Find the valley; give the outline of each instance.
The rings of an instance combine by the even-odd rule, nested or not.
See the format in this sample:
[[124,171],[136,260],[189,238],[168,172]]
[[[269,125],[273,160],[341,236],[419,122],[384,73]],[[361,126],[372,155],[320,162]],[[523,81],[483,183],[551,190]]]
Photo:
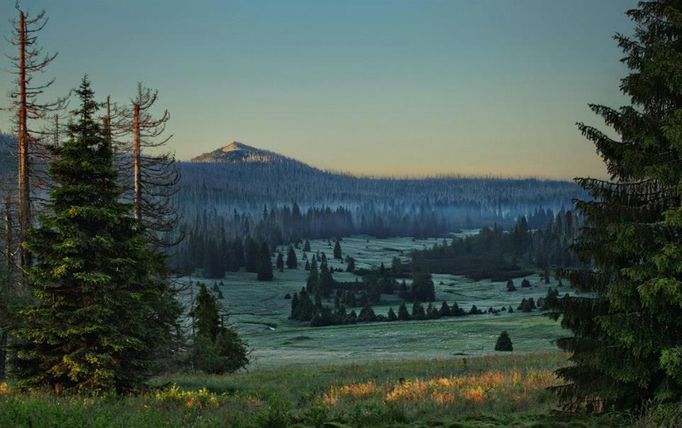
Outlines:
[[[339,326],[311,327],[301,322],[289,320],[291,300],[284,297],[299,291],[305,285],[308,274],[300,265],[296,270],[285,268],[283,273],[275,272],[273,282],[257,281],[254,274],[245,272],[227,273],[223,280],[182,277],[181,282],[197,285],[200,281],[212,289],[214,284],[218,285],[223,297],[221,301],[230,321],[252,348],[249,370],[302,366],[358,363],[374,361],[393,361],[487,355],[494,353],[495,340],[502,330],[507,330],[512,338],[515,352],[538,352],[556,350],[551,341],[563,335],[560,326],[537,310],[529,313],[520,312],[517,307],[523,298],[543,298],[550,287],[557,288],[558,283],[554,279],[546,285],[537,274],[527,277],[533,288],[519,288],[513,292],[507,292],[506,281],[471,280],[461,276],[434,274],[433,279],[436,292],[435,306],[439,307],[441,302],[456,303],[466,311],[473,305],[485,310],[489,308],[513,307],[514,313],[486,314],[418,321],[363,323]],[[406,259],[411,250],[429,248],[441,240],[404,238],[378,239],[366,236],[343,238],[341,243],[345,256],[354,257],[357,268],[377,268],[382,263],[388,266],[396,255]],[[386,314],[390,306],[396,311],[401,301],[397,296],[383,294],[380,303],[372,306],[376,314]],[[317,252],[331,254],[332,248],[329,240],[310,240],[311,255]],[[355,281],[356,275],[346,272],[333,272],[334,280],[348,282]],[[329,257],[329,266],[344,271],[346,263]],[[572,291],[564,286],[559,289],[562,294]],[[298,259],[303,259],[303,250],[297,249]],[[476,231],[468,231],[459,235],[470,235]],[[192,292],[186,290],[184,295],[187,299]],[[362,308],[348,308],[358,312]],[[522,278],[518,278],[514,281],[519,284]]]

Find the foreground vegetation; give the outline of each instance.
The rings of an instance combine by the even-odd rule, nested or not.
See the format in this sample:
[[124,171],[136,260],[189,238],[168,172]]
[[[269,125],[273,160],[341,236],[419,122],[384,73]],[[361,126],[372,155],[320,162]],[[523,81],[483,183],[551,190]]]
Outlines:
[[286,368],[225,375],[168,375],[153,379],[149,392],[136,396],[88,398],[76,396],[60,396],[38,392],[23,394],[5,385],[0,391],[0,419],[6,426],[27,427],[157,427],[174,426],[197,427],[229,426],[248,427],[333,427],[432,426],[471,427],[494,426],[624,426],[631,422],[626,415],[611,415],[581,419],[558,414],[554,395],[545,388],[558,383],[552,371],[565,364],[566,355],[557,352],[513,355],[495,355],[483,357],[330,366],[314,370],[302,368]]

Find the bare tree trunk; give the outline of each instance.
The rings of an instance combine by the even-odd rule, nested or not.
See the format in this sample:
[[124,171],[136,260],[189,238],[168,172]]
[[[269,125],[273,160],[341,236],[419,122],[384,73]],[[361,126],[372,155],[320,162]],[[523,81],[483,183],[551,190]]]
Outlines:
[[[19,239],[21,243],[25,240],[31,224],[30,189],[29,176],[29,139],[27,121],[28,114],[27,97],[26,54],[26,24],[24,11],[20,11],[19,30],[19,95],[20,101],[18,111],[18,176],[19,198]],[[24,272],[31,263],[31,255],[23,246],[20,251],[20,264]]]
[[141,168],[140,125],[140,105],[136,103],[133,107],[134,108],[133,117],[133,132],[134,136],[133,147],[133,159],[134,187],[134,207],[135,217],[138,221],[142,221],[142,197]]
[[54,140],[53,142],[55,146],[59,146],[60,140],[59,116],[60,115],[57,115],[59,114],[55,115],[54,128],[54,134],[53,138]]

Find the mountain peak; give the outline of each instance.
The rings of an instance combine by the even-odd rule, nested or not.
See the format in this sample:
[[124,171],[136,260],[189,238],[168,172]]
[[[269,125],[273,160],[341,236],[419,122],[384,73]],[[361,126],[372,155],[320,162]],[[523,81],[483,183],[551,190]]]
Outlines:
[[216,163],[248,163],[271,164],[294,164],[305,165],[300,162],[274,152],[257,148],[237,141],[235,141],[227,145],[213,151],[200,155],[190,160],[193,162]]
[[233,152],[234,151],[245,151],[256,152],[260,151],[260,150],[252,146],[250,146],[240,142],[235,141],[225,146],[220,149],[223,153]]

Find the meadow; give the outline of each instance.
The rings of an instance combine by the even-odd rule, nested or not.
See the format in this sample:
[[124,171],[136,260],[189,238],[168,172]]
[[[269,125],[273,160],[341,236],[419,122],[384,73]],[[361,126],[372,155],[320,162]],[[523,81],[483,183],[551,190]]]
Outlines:
[[558,383],[552,371],[566,362],[564,353],[538,353],[391,362],[368,362],[360,364],[340,364],[314,368],[263,369],[227,375],[175,374],[154,378],[149,391],[138,396],[84,398],[37,393],[29,394],[17,393],[7,386],[0,387],[0,419],[2,426],[43,428],[120,427],[244,427],[248,428],[311,427],[480,427],[503,426],[528,427],[591,427],[628,425],[632,420],[624,415],[578,418],[558,412],[555,397],[547,388]]
[[[321,327],[310,327],[303,323],[289,320],[291,300],[285,299],[286,295],[299,291],[305,284],[308,272],[303,269],[303,250],[296,249],[300,267],[295,270],[286,269],[281,273],[276,271],[273,282],[259,282],[250,272],[228,273],[222,281],[185,277],[181,281],[193,284],[196,294],[196,283],[203,282],[211,288],[218,283],[224,298],[221,302],[229,316],[229,321],[247,341],[252,350],[250,370],[296,366],[323,366],[331,364],[390,360],[394,361],[492,354],[496,338],[502,330],[508,330],[516,352],[539,352],[556,350],[551,341],[563,335],[561,327],[538,311],[527,313],[515,310],[523,298],[540,298],[545,296],[549,287],[557,287],[558,283],[552,279],[548,285],[537,275],[527,276],[532,288],[520,288],[521,278],[515,279],[517,291],[507,292],[506,282],[484,280],[474,281],[461,276],[433,274],[436,291],[436,308],[442,301],[455,302],[467,311],[474,304],[480,309],[512,307],[515,313],[487,314],[434,320],[374,323]],[[409,251],[432,246],[442,240],[405,238],[377,239],[364,237],[344,238],[341,244],[344,258],[348,255],[356,259],[356,267],[360,269],[376,267],[383,263],[389,267],[394,256],[407,262]],[[331,258],[333,243],[325,240],[310,241],[311,251],[308,256],[318,252],[326,254],[330,266],[343,271],[346,267],[345,262]],[[382,295],[382,303],[372,307],[377,314],[386,314],[390,306],[396,311],[401,301],[396,295]],[[346,272],[334,272],[334,278],[339,281],[350,282],[356,279],[356,275]],[[559,288],[561,295],[572,292],[567,285]],[[190,299],[191,291],[184,294],[184,299]],[[475,233],[466,230],[463,234]],[[331,300],[324,303],[332,306]]]

